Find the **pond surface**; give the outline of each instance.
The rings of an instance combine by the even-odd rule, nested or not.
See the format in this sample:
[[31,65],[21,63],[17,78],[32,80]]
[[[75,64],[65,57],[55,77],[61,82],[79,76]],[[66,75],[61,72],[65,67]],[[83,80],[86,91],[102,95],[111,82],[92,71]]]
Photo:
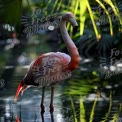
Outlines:
[[122,114],[122,106],[121,99],[122,101],[121,91],[117,90],[116,87],[120,88],[115,83],[115,89],[112,89],[110,85],[106,85],[106,89],[99,91],[98,91],[94,89],[99,83],[95,84],[87,82],[87,78],[81,81],[79,79],[78,81],[79,77],[66,81],[60,84],[55,87],[54,104],[54,112],[52,113],[49,112],[50,94],[50,89],[48,86],[46,89],[44,106],[45,104],[45,113],[41,114],[40,102],[41,100],[41,88],[30,88],[25,91],[22,97],[20,94],[18,102],[14,104],[14,97],[17,86],[19,82],[18,79],[20,79],[19,74],[18,74],[14,76],[13,75],[12,82],[8,83],[6,83],[6,87],[2,88],[1,87],[0,96],[0,122],[14,122],[15,120],[15,116],[19,116],[18,117],[21,122],[71,122],[76,121],[78,122],[82,120],[84,122],[99,122],[114,121],[121,120]]
[[[72,77],[55,86],[54,99],[54,112],[52,113],[49,112],[50,94],[50,87],[46,88],[44,103],[45,107],[45,113],[41,115],[40,101],[41,103],[41,95],[42,91],[41,88],[32,87],[28,89],[24,92],[23,96],[20,95],[17,103],[14,103],[14,98],[17,86],[26,73],[27,70],[32,59],[33,59],[39,55],[41,50],[41,53],[47,52],[51,49],[46,45],[45,45],[42,40],[41,44],[44,48],[42,50],[37,43],[34,47],[32,43],[28,48],[27,46],[24,52],[20,45],[9,50],[1,50],[0,69],[0,122],[15,122],[17,117],[22,122],[122,122],[122,84],[121,80],[122,80],[121,72],[117,74],[112,75],[107,78],[103,75],[102,76],[99,70],[99,61],[88,59],[82,59],[80,63],[79,68],[75,71],[73,73]],[[107,75],[109,74],[104,74]]]

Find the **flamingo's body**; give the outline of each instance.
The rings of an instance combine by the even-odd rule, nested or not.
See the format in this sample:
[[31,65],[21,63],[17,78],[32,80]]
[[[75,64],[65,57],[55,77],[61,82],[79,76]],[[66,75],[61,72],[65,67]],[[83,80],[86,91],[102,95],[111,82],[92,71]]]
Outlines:
[[38,86],[43,87],[42,96],[42,98],[41,107],[44,112],[43,100],[44,98],[44,87],[50,85],[52,89],[51,96],[50,110],[53,111],[53,92],[54,88],[53,86],[57,83],[70,77],[73,70],[75,70],[78,66],[80,58],[79,54],[75,45],[71,39],[66,29],[66,25],[65,27],[66,21],[69,21],[73,26],[77,26],[77,23],[73,14],[69,12],[65,14],[62,17],[60,25],[60,28],[62,36],[70,54],[70,56],[64,53],[58,52],[52,52],[44,54],[43,54],[36,59],[36,60],[32,62],[29,68],[27,73],[24,78],[20,83],[18,87],[16,92],[15,101],[17,101],[20,91],[24,92],[23,91],[30,86]]

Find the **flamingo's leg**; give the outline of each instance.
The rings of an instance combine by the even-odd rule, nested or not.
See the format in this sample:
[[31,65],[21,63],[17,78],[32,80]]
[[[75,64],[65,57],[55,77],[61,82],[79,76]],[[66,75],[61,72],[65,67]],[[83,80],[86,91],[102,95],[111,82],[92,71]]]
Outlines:
[[54,91],[54,86],[51,86],[51,94],[50,107],[50,112],[53,112],[54,110],[53,103]]
[[44,112],[45,112],[44,101],[44,99],[45,87],[42,87],[42,94],[41,105],[40,104],[41,108],[41,111]]

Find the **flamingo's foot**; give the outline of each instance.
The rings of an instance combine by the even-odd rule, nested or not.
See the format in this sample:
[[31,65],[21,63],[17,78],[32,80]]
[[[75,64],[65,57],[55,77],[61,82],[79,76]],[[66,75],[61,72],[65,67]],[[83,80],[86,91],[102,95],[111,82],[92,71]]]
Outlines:
[[41,104],[41,113],[44,113],[45,112],[45,108],[43,104]]
[[54,109],[53,105],[50,105],[49,109],[50,107],[50,112],[53,112],[54,110]]

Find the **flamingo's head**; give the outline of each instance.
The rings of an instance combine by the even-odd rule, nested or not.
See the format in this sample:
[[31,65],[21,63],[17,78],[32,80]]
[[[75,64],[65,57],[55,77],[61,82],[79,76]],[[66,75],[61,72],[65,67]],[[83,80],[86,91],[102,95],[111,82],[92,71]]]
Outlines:
[[78,26],[78,24],[76,20],[74,15],[72,14],[74,13],[68,12],[66,13],[62,16],[62,19],[71,23],[73,27]]

